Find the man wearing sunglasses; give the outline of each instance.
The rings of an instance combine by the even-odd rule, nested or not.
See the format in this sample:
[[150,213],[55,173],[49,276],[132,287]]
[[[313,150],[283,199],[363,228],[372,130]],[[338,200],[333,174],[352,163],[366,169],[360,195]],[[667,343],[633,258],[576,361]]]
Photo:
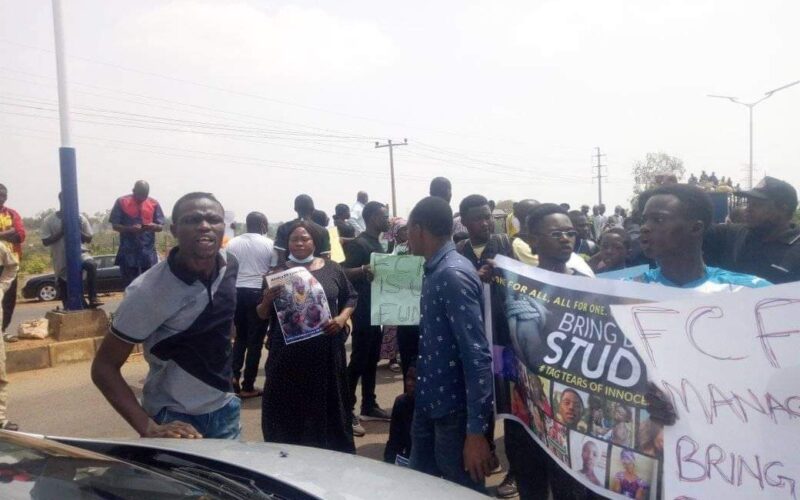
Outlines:
[[526,223],[529,243],[533,251],[538,255],[539,267],[546,270],[563,274],[588,275],[567,264],[572,260],[575,241],[578,235],[567,212],[560,206],[549,202],[536,207],[529,212]]

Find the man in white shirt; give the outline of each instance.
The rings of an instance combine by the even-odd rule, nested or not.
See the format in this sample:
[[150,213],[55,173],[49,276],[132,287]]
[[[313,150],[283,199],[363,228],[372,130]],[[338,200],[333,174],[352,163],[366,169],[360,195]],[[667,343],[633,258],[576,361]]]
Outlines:
[[361,190],[357,195],[357,200],[350,210],[350,222],[356,229],[356,236],[367,229],[362,213],[365,206],[369,202],[369,197],[367,193]]
[[[43,245],[50,249],[52,265],[57,278],[57,283],[60,297],[65,308],[67,303],[67,265],[64,238],[64,229],[60,210],[45,218],[40,229],[40,233]],[[81,259],[81,268],[86,274],[86,282],[88,290],[89,302],[84,302],[88,307],[95,308],[103,304],[97,300],[96,284],[97,264],[92,258],[86,245],[93,240],[93,231],[87,218],[81,214],[80,219]],[[63,197],[59,192],[59,203]]]
[[[240,265],[236,282],[237,303],[234,321],[236,328],[232,362],[234,390],[244,399],[259,396],[263,392],[254,387],[267,328],[267,321],[260,319],[256,313],[256,307],[262,298],[263,280],[269,269],[277,264],[277,255],[274,251],[272,240],[265,235],[268,230],[268,221],[266,216],[259,212],[250,212],[246,218],[246,228],[247,232],[230,240],[225,250],[234,256]],[[240,384],[244,365],[243,379]]]

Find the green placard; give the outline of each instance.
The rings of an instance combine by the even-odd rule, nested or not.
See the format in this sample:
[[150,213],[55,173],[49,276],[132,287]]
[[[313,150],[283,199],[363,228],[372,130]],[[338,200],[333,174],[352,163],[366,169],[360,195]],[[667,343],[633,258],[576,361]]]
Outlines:
[[371,254],[371,265],[375,276],[371,288],[371,325],[419,325],[420,313],[420,300],[424,261],[423,257],[405,255],[378,254]]

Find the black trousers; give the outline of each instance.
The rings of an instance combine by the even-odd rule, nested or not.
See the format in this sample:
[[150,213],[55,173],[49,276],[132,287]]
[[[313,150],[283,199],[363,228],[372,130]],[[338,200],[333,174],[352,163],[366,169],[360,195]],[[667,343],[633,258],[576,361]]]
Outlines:
[[[86,281],[88,297],[90,302],[93,302],[97,300],[96,282],[97,264],[94,260],[89,258],[81,262],[82,271],[86,271]],[[63,307],[66,309],[67,305],[67,298],[68,292],[67,281],[62,278],[58,278],[57,281],[59,292]],[[86,306],[86,301],[83,302]]]
[[18,281],[16,277],[11,283],[9,288],[4,295],[2,301],[2,309],[3,313],[2,328],[4,334],[11,321],[14,310],[16,305]]
[[267,330],[268,321],[260,319],[255,310],[262,297],[261,289],[243,288],[237,288],[237,302],[234,320],[236,332],[233,348],[232,366],[234,378],[239,380],[242,375],[242,368],[244,367],[242,383],[241,387],[243,391],[253,391],[259,367],[263,345]]
[[405,326],[402,325],[398,327],[397,335],[398,349],[401,358],[400,362],[404,382],[406,377],[409,367],[416,366],[419,348],[419,339],[420,335],[419,326],[415,325]]
[[133,267],[122,265],[120,265],[120,269],[123,280],[124,286],[126,287],[139,276],[147,271],[151,266],[150,265],[138,267]]
[[369,314],[366,318],[362,316],[355,319],[353,325],[351,358],[347,370],[348,381],[351,399],[350,406],[355,410],[357,384],[361,380],[361,406],[362,414],[377,405],[375,392],[377,367],[380,357],[380,351],[383,338],[383,332],[381,326],[370,326]]

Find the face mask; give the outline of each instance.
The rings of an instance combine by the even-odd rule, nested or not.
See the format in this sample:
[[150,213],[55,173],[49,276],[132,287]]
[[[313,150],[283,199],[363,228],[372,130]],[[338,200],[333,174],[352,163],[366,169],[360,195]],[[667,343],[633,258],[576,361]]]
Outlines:
[[314,259],[315,258],[313,254],[312,254],[307,257],[303,259],[299,259],[294,256],[295,255],[290,254],[289,256],[289,260],[294,263],[301,264],[307,264],[311,263]]

